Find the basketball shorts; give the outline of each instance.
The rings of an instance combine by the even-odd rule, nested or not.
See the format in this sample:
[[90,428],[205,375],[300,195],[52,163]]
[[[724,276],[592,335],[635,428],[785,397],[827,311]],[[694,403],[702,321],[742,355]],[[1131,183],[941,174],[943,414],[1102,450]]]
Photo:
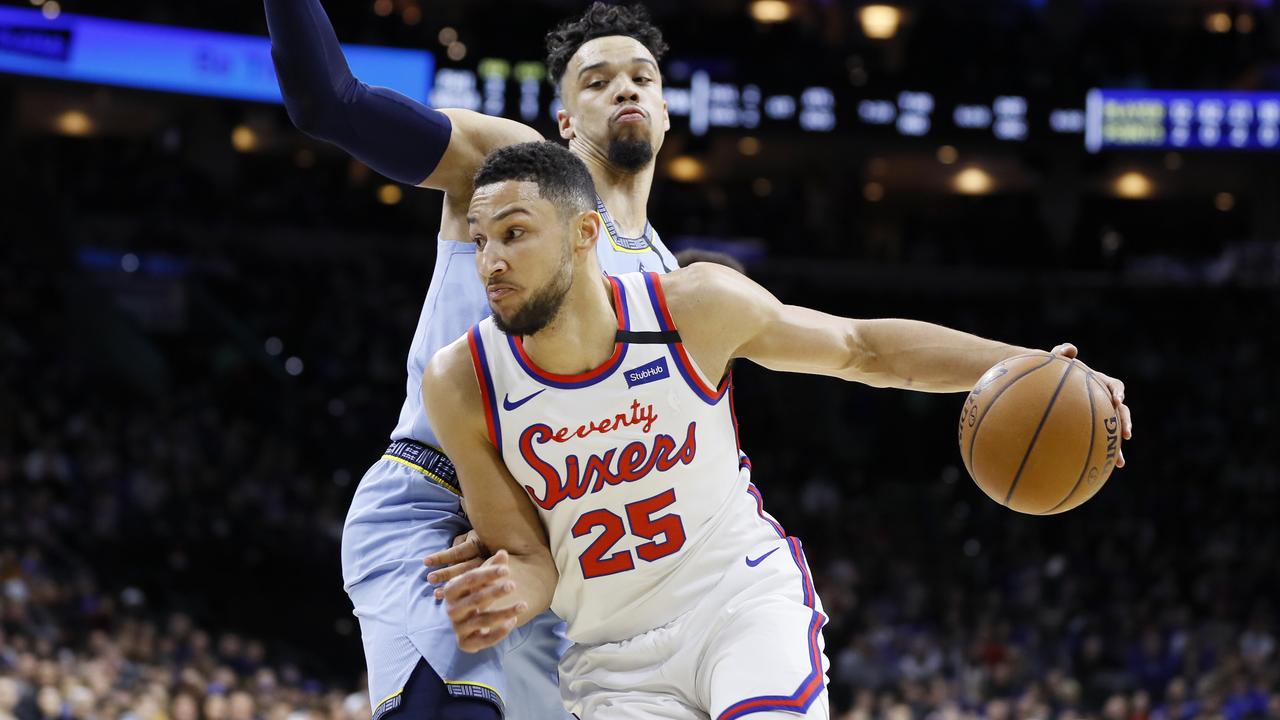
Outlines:
[[789,537],[763,542],[729,568],[717,586],[692,609],[668,624],[626,640],[596,645],[573,645],[560,662],[561,691],[566,707],[582,720],[656,720],[810,718],[826,720],[829,716],[826,683],[827,662],[821,630],[826,621],[798,539]]
[[498,706],[509,720],[568,720],[558,689],[556,663],[565,646],[562,621],[549,611],[516,631],[501,645],[474,654],[459,650],[444,602],[435,600],[422,559],[428,554],[450,547],[455,537],[471,529],[462,512],[452,470],[437,452],[416,443],[398,442],[366,472],[353,499],[342,534],[342,564],[345,586],[359,621],[368,674],[369,692],[375,719],[385,715],[394,719],[400,694],[421,658],[426,660],[454,697],[488,701]]

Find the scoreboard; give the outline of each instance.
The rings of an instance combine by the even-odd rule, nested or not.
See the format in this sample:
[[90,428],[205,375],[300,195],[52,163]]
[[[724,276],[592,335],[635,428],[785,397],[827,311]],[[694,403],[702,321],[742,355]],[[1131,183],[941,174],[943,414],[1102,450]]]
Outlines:
[[1190,149],[1247,151],[1280,149],[1280,93],[1250,92],[1096,89],[1087,94],[1085,145],[1090,152],[1127,149],[1172,150]]
[[[1089,152],[1136,150],[1266,151],[1280,149],[1280,93],[1259,92],[1093,89],[1085,97],[1030,95],[1012,89],[975,95],[953,90],[865,88],[846,81],[795,83],[783,78],[758,78],[734,70],[731,62],[674,60],[664,70],[664,92],[671,116],[697,137],[719,129],[748,132],[777,130],[805,134],[849,134],[874,140],[895,137],[940,143],[981,142],[1016,143],[1040,141],[1084,145]],[[269,38],[64,14],[51,19],[30,8],[0,7],[0,73],[271,103],[282,102],[271,59]],[[348,45],[343,47],[354,73],[368,83],[387,86],[435,107],[459,107],[531,123],[554,122],[560,103],[543,63],[535,60],[513,61],[489,56],[471,65],[438,67],[434,54],[424,50]]]

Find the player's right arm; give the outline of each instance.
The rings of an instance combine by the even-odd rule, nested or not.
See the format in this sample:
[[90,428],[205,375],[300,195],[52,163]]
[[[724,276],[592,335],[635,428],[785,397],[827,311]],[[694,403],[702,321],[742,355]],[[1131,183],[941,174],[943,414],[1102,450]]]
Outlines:
[[444,587],[444,597],[461,649],[471,652],[496,644],[512,630],[549,608],[558,576],[542,524],[528,496],[511,475],[488,436],[482,400],[465,337],[437,352],[424,373],[422,388],[425,409],[445,453],[454,464],[465,496],[468,516],[485,547],[496,551],[484,564],[451,579]]
[[333,28],[318,0],[264,0],[272,47],[272,55],[287,110],[292,121],[302,132],[337,145],[376,171],[397,182],[442,190],[454,198],[470,198],[471,178],[489,152],[505,145],[542,139],[534,129],[520,123],[460,109],[435,110],[392,90],[367,85],[352,75]]

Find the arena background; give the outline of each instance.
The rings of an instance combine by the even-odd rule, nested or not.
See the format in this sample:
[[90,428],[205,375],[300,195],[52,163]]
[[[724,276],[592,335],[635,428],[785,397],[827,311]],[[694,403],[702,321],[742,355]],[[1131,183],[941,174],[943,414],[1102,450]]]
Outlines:
[[[1271,0],[993,0],[864,6],[847,0],[656,0],[649,4],[673,48],[664,66],[675,125],[659,158],[650,219],[671,246],[726,249],[782,299],[856,317],[915,317],[1034,347],[1074,341],[1086,362],[1126,381],[1136,427],[1125,467],[1088,505],[1059,517],[1020,517],[985,498],[963,471],[954,437],[962,397],[884,391],[740,367],[736,375],[743,440],[770,510],[804,542],[826,605],[833,717],[861,720],[924,718],[1280,718],[1280,666],[1275,641],[1280,557],[1276,360],[1280,278],[1280,176],[1275,152],[1280,20]],[[183,36],[152,26],[127,43],[78,15],[264,37],[260,3],[37,0],[0,5],[0,250],[0,718],[367,718],[359,637],[338,572],[338,534],[355,482],[384,446],[404,395],[404,358],[431,272],[441,196],[392,184],[292,128],[281,106],[261,99],[261,43],[240,54],[230,36]],[[326,2],[343,42],[405,48],[431,86],[397,90],[525,118],[549,134],[553,92],[540,65],[542,34],[581,1]],[[75,46],[107,42],[97,59],[76,65]],[[251,63],[246,89],[228,90],[240,61]]]

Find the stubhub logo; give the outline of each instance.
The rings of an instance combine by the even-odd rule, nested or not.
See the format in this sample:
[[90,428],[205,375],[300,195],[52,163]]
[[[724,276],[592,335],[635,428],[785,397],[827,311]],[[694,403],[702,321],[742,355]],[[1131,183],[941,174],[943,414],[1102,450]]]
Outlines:
[[625,371],[624,374],[628,387],[634,387],[664,379],[670,376],[665,356],[645,365]]

